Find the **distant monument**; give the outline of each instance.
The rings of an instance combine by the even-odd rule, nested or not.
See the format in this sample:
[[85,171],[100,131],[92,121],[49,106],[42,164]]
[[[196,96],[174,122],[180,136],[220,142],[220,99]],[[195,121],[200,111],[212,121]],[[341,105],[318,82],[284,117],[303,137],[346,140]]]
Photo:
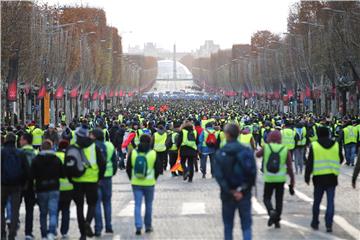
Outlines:
[[177,78],[177,74],[176,59],[176,44],[174,44],[173,51],[173,80],[176,80]]

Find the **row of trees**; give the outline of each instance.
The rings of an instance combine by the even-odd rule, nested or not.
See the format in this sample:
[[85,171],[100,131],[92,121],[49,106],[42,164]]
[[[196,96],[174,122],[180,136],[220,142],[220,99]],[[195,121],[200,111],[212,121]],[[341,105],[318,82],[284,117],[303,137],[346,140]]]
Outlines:
[[360,80],[360,6],[359,1],[300,1],[291,7],[288,19],[288,33],[276,34],[266,30],[257,32],[253,34],[250,45],[233,45],[232,49],[219,51],[208,58],[195,59],[193,63],[193,71],[194,77],[198,83],[209,91],[217,91],[222,90],[233,96],[239,92],[245,97],[250,97],[255,95],[265,97],[269,99],[285,96],[286,100],[303,103],[308,99],[313,101],[318,113],[336,112],[339,106],[346,112],[346,100],[352,101],[350,105],[357,111],[359,99],[358,89],[356,85]]
[[[60,100],[69,97],[82,99],[82,96],[101,92],[109,97],[118,96],[120,91],[124,93],[131,93],[142,90],[153,82],[156,76],[156,59],[142,56],[127,56],[122,53],[121,35],[116,28],[107,24],[104,10],[96,8],[77,6],[58,6],[40,5],[34,2],[22,1],[1,2],[2,13],[1,20],[1,77],[7,80],[2,82],[2,98],[14,102],[19,102],[21,119],[25,119],[24,108],[28,109],[29,113],[33,112],[31,107],[36,108],[37,101],[43,98],[44,91],[50,94],[50,98]],[[11,104],[1,106],[12,113]]]

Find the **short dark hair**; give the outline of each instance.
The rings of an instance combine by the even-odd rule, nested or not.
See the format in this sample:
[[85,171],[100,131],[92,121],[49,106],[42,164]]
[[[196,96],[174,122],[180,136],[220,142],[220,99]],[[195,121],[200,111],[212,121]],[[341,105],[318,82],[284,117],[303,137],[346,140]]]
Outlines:
[[27,132],[26,132],[22,134],[21,137],[22,138],[29,144],[32,144],[33,138],[32,134],[31,134]]
[[238,125],[233,123],[230,123],[226,125],[224,129],[224,132],[229,135],[232,140],[237,139],[239,135],[240,131]]
[[146,134],[142,134],[144,135],[141,135],[140,139],[140,143],[143,144],[149,144],[151,143],[151,139],[150,135]]
[[48,139],[44,141],[43,142],[41,146],[41,150],[51,150],[53,146],[53,144],[51,140]]

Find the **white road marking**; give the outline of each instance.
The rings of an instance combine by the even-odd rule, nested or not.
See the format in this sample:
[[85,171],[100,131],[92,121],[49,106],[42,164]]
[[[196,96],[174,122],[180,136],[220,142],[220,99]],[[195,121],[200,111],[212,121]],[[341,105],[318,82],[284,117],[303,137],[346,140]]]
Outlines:
[[120,235],[117,235],[113,236],[112,240],[121,240],[121,239]]
[[[295,229],[299,231],[299,233],[303,235],[305,238],[305,232],[311,232],[316,235],[327,239],[336,240],[343,240],[342,238],[338,238],[338,237],[321,232],[317,231],[313,231],[312,229],[304,227],[300,225],[282,219],[281,222],[281,224]],[[257,212],[259,214],[263,214],[268,212],[266,210],[255,197],[252,197],[252,206],[256,213]],[[266,216],[261,217],[267,219],[269,218]]]
[[[132,199],[126,206],[126,207],[121,210],[118,215],[120,217],[133,217],[134,215],[135,202]],[[143,200],[141,208],[142,215],[144,215],[145,211],[145,205]]]
[[255,197],[252,197],[252,207],[255,211],[256,213],[261,215],[266,214],[267,214],[267,212],[265,208],[261,205]]
[[203,202],[185,202],[182,204],[182,208],[181,215],[196,215],[205,214],[205,203]]
[[[351,225],[349,222],[342,217],[338,215],[334,215],[334,222],[338,225],[345,231],[354,238],[359,240],[360,236],[360,230]],[[295,190],[295,194],[301,199],[307,202],[312,203],[313,203],[313,199],[309,197],[303,193],[297,190]],[[321,204],[320,207],[321,210],[326,210],[326,208],[325,206]],[[286,186],[285,186],[286,188],[288,187]]]

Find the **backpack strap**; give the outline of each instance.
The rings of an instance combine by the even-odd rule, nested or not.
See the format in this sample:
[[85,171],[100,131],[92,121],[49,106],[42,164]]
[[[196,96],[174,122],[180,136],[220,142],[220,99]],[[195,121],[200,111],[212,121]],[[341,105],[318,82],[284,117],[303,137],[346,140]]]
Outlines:
[[286,146],[282,146],[278,152],[274,152],[271,147],[271,144],[268,144],[268,145],[270,149],[271,153],[280,153],[285,147]]

